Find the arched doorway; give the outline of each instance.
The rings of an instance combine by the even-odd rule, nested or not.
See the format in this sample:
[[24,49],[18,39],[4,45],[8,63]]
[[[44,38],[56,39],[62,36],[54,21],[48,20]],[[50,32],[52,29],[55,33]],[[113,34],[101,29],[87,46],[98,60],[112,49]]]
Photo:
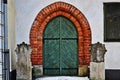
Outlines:
[[40,11],[35,19],[31,28],[30,35],[30,44],[32,48],[32,52],[31,57],[32,65],[43,65],[44,61],[43,63],[43,42],[44,36],[43,38],[44,32],[45,28],[46,30],[46,25],[53,19],[58,16],[63,16],[67,18],[75,25],[77,33],[78,43],[77,41],[78,49],[78,63],[79,69],[84,65],[89,65],[90,61],[90,54],[89,47],[91,43],[91,32],[89,24],[87,20],[84,15],[79,11],[81,10],[79,10],[70,4],[63,2],[56,2],[44,8]]
[[73,23],[68,19],[62,16],[57,16],[59,17],[56,17],[49,22],[46,27],[44,31],[43,40],[43,74],[46,75],[76,75],[78,74],[77,70],[78,72],[78,48],[77,43],[78,45],[77,40],[78,40],[77,36],[77,32]]

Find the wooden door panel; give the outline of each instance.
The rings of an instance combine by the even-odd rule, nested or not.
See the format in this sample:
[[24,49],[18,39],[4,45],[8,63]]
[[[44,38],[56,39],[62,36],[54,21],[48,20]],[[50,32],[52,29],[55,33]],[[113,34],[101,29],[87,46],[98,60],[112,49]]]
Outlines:
[[44,36],[44,38],[59,38],[59,32],[60,34],[59,30],[60,32],[59,28],[60,29],[59,27],[60,23],[60,19],[58,18],[54,18],[56,19],[50,20],[52,21],[48,23],[45,29]]
[[60,75],[60,69],[59,68],[57,69],[53,68],[55,69],[52,69],[44,68],[43,74],[47,76],[53,76]]
[[63,76],[63,74],[66,75],[71,75],[69,74],[73,75],[77,75],[77,69],[78,65],[77,62],[78,64],[77,60],[78,62],[77,53],[77,40],[62,40],[61,43],[60,47],[61,45],[60,50],[61,48],[60,52],[61,51],[60,57],[61,55],[60,60],[61,58],[61,65],[60,63],[61,67],[61,71],[62,69],[61,73]]
[[60,69],[59,60],[60,62],[59,57],[59,47],[58,43],[59,45],[59,40],[45,40],[44,43],[44,56],[43,54],[44,62],[43,60],[44,74],[46,75],[50,75],[59,74],[60,72],[59,67]]
[[74,76],[72,75],[76,76],[78,72],[77,73],[77,69],[72,69],[74,68],[70,69],[62,69],[61,74],[61,75],[66,76]]
[[45,40],[45,43],[44,50],[45,48],[44,53],[44,65],[45,63],[44,67],[47,68],[59,68],[59,44],[58,46],[59,42],[58,40]]
[[64,17],[57,17],[50,22],[48,24],[46,27],[44,34],[43,45],[44,45],[43,52],[44,50],[43,59],[44,57],[43,61],[44,75],[77,75],[78,60],[77,57],[77,33],[73,23],[66,18]]
[[63,38],[77,38],[77,33],[76,29],[74,25],[71,21],[64,17],[60,17],[60,37]]

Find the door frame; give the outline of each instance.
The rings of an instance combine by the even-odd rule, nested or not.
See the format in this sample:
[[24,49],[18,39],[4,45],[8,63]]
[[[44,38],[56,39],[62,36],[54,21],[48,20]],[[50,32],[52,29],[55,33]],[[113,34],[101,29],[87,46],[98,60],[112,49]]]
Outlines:
[[78,60],[79,65],[78,66],[82,67],[84,65],[89,65],[90,61],[90,52],[89,50],[91,42],[91,30],[89,24],[87,20],[80,10],[73,6],[73,5],[63,2],[59,1],[49,5],[41,10],[36,17],[32,25],[30,32],[30,43],[32,50],[31,58],[32,64],[33,65],[42,65],[42,55],[43,51],[42,51],[43,45],[42,41],[43,39],[43,33],[46,26],[48,22],[54,18],[55,17],[59,16],[63,16],[67,18],[74,23],[75,26],[78,34],[78,56],[79,62]]

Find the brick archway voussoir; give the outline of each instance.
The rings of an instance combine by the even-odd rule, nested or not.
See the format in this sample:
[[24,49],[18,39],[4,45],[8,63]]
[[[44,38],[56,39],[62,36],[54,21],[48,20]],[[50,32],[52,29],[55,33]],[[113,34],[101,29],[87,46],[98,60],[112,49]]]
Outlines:
[[63,2],[58,2],[54,3],[41,10],[37,16],[32,26],[30,33],[30,43],[33,50],[32,51],[31,60],[32,58],[32,64],[38,64],[36,65],[42,64],[42,38],[45,27],[50,20],[57,16],[62,16],[66,17],[72,21],[76,27],[76,28],[78,32],[78,53],[79,61],[80,65],[87,64],[89,65],[90,59],[90,55],[89,48],[88,50],[90,43],[91,45],[91,34],[90,27],[88,23],[86,18],[85,17],[78,9],[71,5]]

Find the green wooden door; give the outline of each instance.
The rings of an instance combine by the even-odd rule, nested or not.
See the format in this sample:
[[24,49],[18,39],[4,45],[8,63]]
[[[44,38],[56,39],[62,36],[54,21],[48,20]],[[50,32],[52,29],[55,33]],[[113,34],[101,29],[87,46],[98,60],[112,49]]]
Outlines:
[[45,29],[44,33],[43,46],[43,71],[44,75],[77,75],[78,67],[78,59],[77,50],[78,52],[77,47],[77,32],[72,22],[66,18],[64,17],[59,16],[59,17],[54,18],[53,20],[49,22]]

